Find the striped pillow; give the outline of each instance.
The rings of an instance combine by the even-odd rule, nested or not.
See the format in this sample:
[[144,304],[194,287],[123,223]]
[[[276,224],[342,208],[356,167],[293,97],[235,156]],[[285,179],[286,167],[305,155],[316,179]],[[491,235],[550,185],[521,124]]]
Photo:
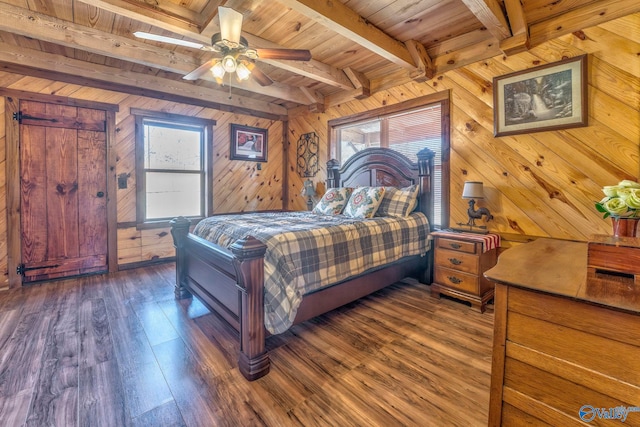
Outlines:
[[411,185],[411,186],[399,189],[395,187],[385,187],[386,191],[383,199],[376,213],[376,216],[405,217],[409,215],[417,206],[417,198],[419,189],[417,185]]

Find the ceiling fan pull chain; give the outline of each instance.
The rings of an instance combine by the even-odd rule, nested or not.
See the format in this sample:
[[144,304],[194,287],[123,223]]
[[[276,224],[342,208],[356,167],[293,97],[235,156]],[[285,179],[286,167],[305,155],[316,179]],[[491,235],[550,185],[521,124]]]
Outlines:
[[229,98],[227,99],[231,100],[232,99],[231,90],[231,73],[227,73],[229,78]]

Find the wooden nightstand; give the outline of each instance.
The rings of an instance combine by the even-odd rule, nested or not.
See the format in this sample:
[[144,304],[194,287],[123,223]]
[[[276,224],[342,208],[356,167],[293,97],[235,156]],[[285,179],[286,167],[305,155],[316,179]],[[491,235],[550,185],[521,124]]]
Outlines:
[[437,231],[432,234],[435,240],[434,245],[434,281],[431,285],[431,297],[439,297],[443,294],[472,303],[472,308],[484,313],[487,302],[494,296],[494,285],[482,274],[497,263],[497,248],[500,244],[499,236],[494,234],[477,235],[479,234]]

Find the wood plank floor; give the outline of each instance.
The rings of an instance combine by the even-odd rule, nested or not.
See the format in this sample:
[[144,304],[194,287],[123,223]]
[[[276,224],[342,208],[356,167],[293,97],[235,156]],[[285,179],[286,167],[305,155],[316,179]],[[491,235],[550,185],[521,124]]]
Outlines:
[[427,286],[414,282],[398,283],[361,300],[304,323],[268,340],[272,363],[271,373],[258,381],[247,382],[236,369],[237,349],[232,330],[194,299],[176,301],[173,296],[174,264],[164,264],[102,276],[93,276],[46,283],[0,293],[0,419],[3,426],[256,426],[476,426],[487,425],[493,316],[492,307],[482,315],[455,301],[431,299]]

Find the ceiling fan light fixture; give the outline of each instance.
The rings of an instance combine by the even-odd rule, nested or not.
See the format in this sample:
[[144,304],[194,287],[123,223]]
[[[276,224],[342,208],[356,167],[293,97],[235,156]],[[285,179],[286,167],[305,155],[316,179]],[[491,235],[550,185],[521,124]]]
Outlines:
[[236,74],[237,78],[239,81],[243,81],[248,79],[251,73],[247,66],[242,62],[237,63]]
[[225,70],[221,62],[216,62],[212,68],[211,67],[211,72],[214,77],[218,79],[222,79],[223,78],[225,74]]
[[235,58],[231,55],[226,55],[222,60],[222,68],[223,66],[225,72],[230,73],[232,73],[236,71],[237,65]]

